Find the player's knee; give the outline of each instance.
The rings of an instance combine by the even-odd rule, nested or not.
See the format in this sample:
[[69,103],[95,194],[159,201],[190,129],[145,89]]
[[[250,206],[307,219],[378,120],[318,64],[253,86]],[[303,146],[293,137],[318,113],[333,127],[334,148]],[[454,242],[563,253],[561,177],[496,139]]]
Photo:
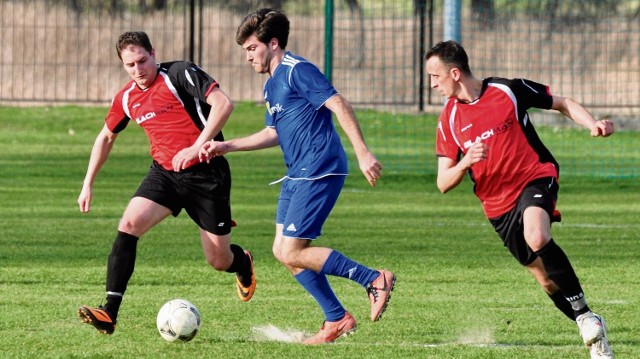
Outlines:
[[547,232],[539,229],[535,229],[528,231],[525,235],[526,241],[530,248],[536,251],[541,249],[550,241],[550,237]]
[[118,227],[118,231],[119,231],[135,235],[139,232],[135,223],[135,222],[132,221],[126,218],[122,218],[119,223]]
[[288,267],[295,267],[297,262],[298,257],[295,252],[283,249],[282,248],[278,249],[274,248],[273,252],[276,259],[284,265]]
[[274,256],[277,260],[283,264],[287,265],[287,256],[285,248],[281,239],[276,238],[276,239],[273,244],[272,248],[272,252]]
[[287,258],[282,249],[278,247],[274,246],[272,249],[273,254],[276,259],[280,262],[286,265]]

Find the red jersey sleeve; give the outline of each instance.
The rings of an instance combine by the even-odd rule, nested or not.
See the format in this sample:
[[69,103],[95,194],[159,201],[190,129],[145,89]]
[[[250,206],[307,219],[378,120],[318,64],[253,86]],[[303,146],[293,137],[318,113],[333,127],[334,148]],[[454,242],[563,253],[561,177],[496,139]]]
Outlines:
[[108,111],[105,121],[107,126],[110,131],[114,133],[118,133],[125,129],[129,122],[130,116],[127,112],[123,103],[123,98],[128,91],[136,85],[132,80],[127,86],[118,92],[112,101],[111,107]]
[[439,117],[436,133],[436,157],[446,157],[458,162],[461,151],[455,140],[451,130],[449,118],[451,113],[452,105],[453,100],[449,100],[445,106]]

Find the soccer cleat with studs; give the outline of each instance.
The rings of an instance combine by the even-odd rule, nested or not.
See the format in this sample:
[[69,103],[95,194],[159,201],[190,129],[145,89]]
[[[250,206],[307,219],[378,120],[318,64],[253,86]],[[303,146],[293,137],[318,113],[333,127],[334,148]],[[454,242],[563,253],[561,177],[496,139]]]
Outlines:
[[311,345],[315,345],[334,342],[338,338],[349,335],[355,332],[357,328],[357,323],[354,317],[348,312],[346,312],[344,317],[338,321],[332,322],[324,321],[320,331],[313,336],[303,341],[303,344]]
[[606,323],[602,317],[592,312],[588,312],[579,316],[576,319],[583,341],[589,349],[591,359],[613,359],[614,355],[608,343]]
[[366,288],[370,301],[371,307],[371,320],[375,321],[379,320],[386,309],[396,282],[396,277],[394,273],[384,270],[379,270],[380,275],[371,283]]
[[103,307],[93,308],[83,305],[78,309],[78,315],[82,322],[92,325],[94,327],[101,333],[110,335],[114,333],[116,325],[116,322],[112,320],[110,315],[105,311]]
[[250,276],[246,274],[242,275],[239,273],[236,274],[236,282],[237,292],[239,299],[245,302],[249,301],[252,297],[255,291],[256,285],[256,278],[254,269],[253,258],[252,254],[248,250],[244,250],[245,254],[248,256],[250,264],[249,263],[251,272]]

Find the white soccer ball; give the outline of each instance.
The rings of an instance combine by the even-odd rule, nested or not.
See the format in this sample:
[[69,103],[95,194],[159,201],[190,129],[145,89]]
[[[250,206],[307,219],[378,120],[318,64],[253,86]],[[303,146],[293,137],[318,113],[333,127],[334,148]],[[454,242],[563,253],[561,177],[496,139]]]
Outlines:
[[201,324],[201,317],[197,308],[189,301],[182,299],[175,299],[169,301],[162,306],[157,316],[157,328],[162,338],[170,342],[177,341],[190,341],[196,336]]

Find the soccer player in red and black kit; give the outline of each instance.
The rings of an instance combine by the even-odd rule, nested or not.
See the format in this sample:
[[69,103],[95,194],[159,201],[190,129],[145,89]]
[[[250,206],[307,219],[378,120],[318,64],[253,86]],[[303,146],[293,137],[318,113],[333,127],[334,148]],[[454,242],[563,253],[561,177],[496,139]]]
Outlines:
[[124,68],[132,79],[116,95],[106,117],[105,124],[94,143],[82,189],[77,201],[81,212],[89,212],[92,198],[92,188],[97,174],[107,160],[117,136],[133,120],[143,128],[150,142],[153,161],[148,173],[131,199],[119,223],[117,235],[107,262],[106,299],[104,306],[93,308],[84,305],[79,308],[79,315],[83,322],[89,323],[102,333],[112,334],[115,329],[118,311],[129,280],[134,269],[138,239],[151,228],[170,215],[177,216],[183,208],[200,228],[201,245],[207,261],[215,270],[236,273],[237,293],[241,300],[248,301],[254,293],[256,282],[251,253],[235,244],[229,244],[232,224],[230,205],[231,173],[225,157],[217,156],[207,163],[199,162],[198,153],[203,143],[210,140],[223,141],[222,129],[235,106],[214,79],[193,63],[180,61],[156,64],[155,51],[145,32],[125,32],[117,39],[116,50]]
[[528,108],[554,109],[590,130],[592,136],[607,137],[613,133],[613,124],[607,120],[596,121],[586,109],[572,99],[551,94],[547,86],[524,79],[507,79],[494,77],[481,80],[474,77],[469,67],[468,57],[462,46],[453,41],[439,42],[426,55],[426,68],[431,80],[431,87],[448,99],[439,118],[436,139],[436,154],[438,158],[437,186],[443,194],[458,186],[468,172],[474,184],[474,192],[481,202],[487,217],[512,255],[529,270],[557,307],[569,318],[576,321],[585,344],[590,348],[591,358],[613,358],[608,342],[605,323],[601,316],[593,313],[588,307],[579,281],[566,255],[551,237],[551,223],[560,220],[560,215],[555,206],[558,190],[559,165],[537,136],[527,112]]

